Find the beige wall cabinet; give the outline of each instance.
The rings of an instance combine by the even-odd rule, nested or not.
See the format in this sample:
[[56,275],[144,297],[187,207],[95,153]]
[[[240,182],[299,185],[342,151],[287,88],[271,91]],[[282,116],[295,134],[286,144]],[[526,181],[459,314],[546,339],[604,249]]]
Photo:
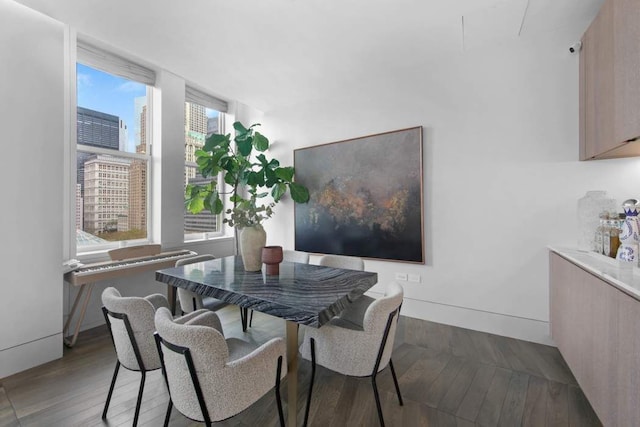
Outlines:
[[636,426],[640,424],[640,301],[635,297],[623,291],[603,278],[584,269],[554,252],[550,252],[550,312],[551,334],[554,341],[602,423],[606,426]]
[[605,0],[598,14],[583,36],[580,57],[580,160],[636,156],[640,155],[640,142],[634,141],[640,137],[640,50],[638,46],[640,42],[640,0]]

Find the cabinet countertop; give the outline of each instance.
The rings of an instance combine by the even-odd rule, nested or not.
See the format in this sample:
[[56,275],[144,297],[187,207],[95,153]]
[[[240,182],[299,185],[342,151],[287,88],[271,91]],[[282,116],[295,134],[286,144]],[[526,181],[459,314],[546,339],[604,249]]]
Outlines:
[[640,301],[640,268],[633,266],[623,265],[615,259],[591,252],[578,250],[574,248],[568,248],[549,246],[549,250],[555,253],[608,283],[634,298]]

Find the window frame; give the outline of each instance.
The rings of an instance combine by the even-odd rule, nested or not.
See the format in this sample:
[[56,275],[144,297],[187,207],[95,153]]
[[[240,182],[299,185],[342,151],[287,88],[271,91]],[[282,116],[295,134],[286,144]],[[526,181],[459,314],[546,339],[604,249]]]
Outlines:
[[[70,144],[70,158],[73,159],[74,170],[77,157],[80,152],[89,154],[104,155],[132,160],[138,160],[146,162],[146,195],[145,199],[146,207],[146,238],[115,241],[101,244],[90,245],[86,247],[78,247],[76,239],[76,220],[75,207],[77,203],[75,191],[70,194],[74,207],[67,218],[71,226],[73,243],[72,247],[76,257],[85,258],[95,254],[103,253],[115,248],[133,245],[152,243],[153,229],[152,200],[153,182],[153,162],[154,123],[153,102],[155,87],[148,79],[139,79],[111,69],[108,61],[113,58],[117,58],[118,64],[127,63],[138,69],[144,69],[133,62],[95,47],[95,51],[106,52],[107,58],[104,63],[97,63],[92,59],[80,58],[80,51],[85,44],[78,41],[75,61],[73,61],[73,76],[70,105],[75,114],[70,114],[73,128],[77,128],[77,111],[78,105],[77,82],[77,63],[85,66],[106,73],[145,85],[146,89],[146,122],[147,144],[145,153],[134,153],[79,144],[77,132],[72,132],[72,140]],[[73,171],[70,177],[74,189],[77,183],[77,172]]]

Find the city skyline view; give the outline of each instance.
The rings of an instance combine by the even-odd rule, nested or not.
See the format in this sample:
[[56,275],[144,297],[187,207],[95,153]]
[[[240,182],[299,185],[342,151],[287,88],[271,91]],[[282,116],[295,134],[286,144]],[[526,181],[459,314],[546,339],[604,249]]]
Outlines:
[[[149,86],[109,74],[85,65],[77,64],[77,144],[76,224],[78,231],[78,245],[93,245],[111,241],[145,238],[147,233],[147,179],[148,159],[133,159],[117,154],[124,152],[144,154],[151,142],[149,118],[153,115],[148,100]],[[219,130],[219,112],[194,103],[185,102],[185,185],[192,179],[203,179],[196,176],[194,152],[203,146],[206,135]],[[185,211],[185,233],[199,233],[219,230],[217,218],[211,214],[191,215]],[[111,150],[113,154],[101,154],[90,147]]]
[[[126,152],[136,152],[136,124],[135,98],[146,97],[146,85],[107,73],[77,62],[76,74],[77,86],[77,106],[113,115],[124,121],[128,131],[126,146]],[[207,108],[206,113],[207,118],[215,118],[219,115],[218,111]]]

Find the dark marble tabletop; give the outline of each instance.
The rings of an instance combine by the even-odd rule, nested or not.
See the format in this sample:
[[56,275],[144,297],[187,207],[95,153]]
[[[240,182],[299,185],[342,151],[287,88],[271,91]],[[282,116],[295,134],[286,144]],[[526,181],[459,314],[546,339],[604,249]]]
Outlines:
[[245,272],[241,258],[232,256],[223,258],[156,271],[156,280],[206,296],[214,297],[223,301],[309,326],[318,327],[325,323],[338,314],[352,302],[377,283],[377,273],[341,269],[308,264],[281,262],[278,275],[267,275],[263,272]]

